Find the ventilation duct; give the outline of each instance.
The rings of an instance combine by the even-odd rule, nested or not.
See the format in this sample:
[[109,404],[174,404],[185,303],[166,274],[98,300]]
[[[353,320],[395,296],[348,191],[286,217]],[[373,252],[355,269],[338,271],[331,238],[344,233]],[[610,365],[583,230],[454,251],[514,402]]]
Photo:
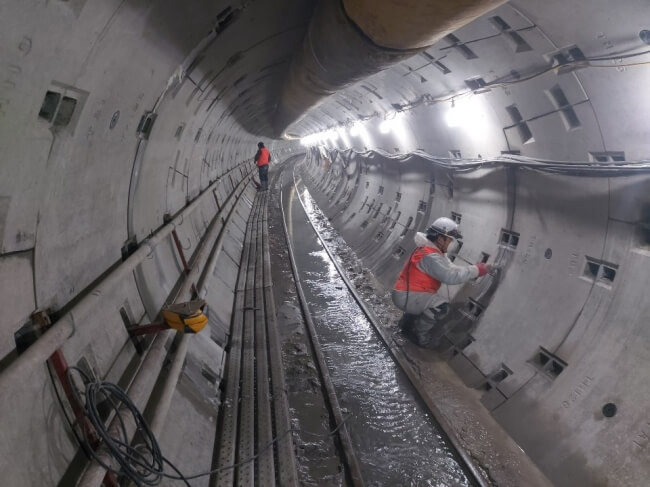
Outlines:
[[294,58],[280,96],[278,108],[275,117],[275,129],[278,135],[292,136],[289,127],[327,97],[348,86],[414,55],[430,46],[445,36],[502,4],[505,0],[458,0],[451,2],[444,0],[321,0],[314,14],[302,45]]

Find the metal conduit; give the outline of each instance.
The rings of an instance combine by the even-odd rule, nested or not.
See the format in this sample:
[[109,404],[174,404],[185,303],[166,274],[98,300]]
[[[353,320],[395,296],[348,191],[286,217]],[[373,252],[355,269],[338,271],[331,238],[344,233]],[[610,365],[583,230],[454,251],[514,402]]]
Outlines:
[[[187,351],[188,342],[191,335],[183,334],[180,339],[176,352],[151,421],[151,429],[155,436],[159,436],[161,434],[176,386],[178,382]],[[207,293],[208,285],[210,281],[209,277],[214,271],[218,258],[221,254],[225,237],[228,233],[226,229],[231,221],[235,212],[236,205],[233,205],[228,214],[212,249],[209,259],[203,267],[197,286],[198,291],[200,296],[205,297]],[[190,294],[191,284],[190,280],[185,280],[180,294]]]
[[[128,391],[129,396],[138,409],[143,410],[148,402],[161,369],[167,352],[164,345],[173,332],[167,331],[156,336],[155,341],[146,357],[141,365],[135,378],[131,384]],[[199,265],[201,261],[205,260],[214,247],[207,244],[216,238],[217,233],[225,234],[227,224],[231,219],[236,207],[236,201],[240,197],[250,180],[250,171],[240,182],[228,197],[221,210],[214,218],[213,222],[217,221],[226,210],[229,215],[221,227],[213,224],[207,235],[203,239],[193,266],[185,278],[177,296],[177,300],[186,300],[191,298],[193,284],[200,275],[204,266]],[[169,374],[163,387],[163,391],[152,422],[155,426],[154,434],[159,434],[167,414],[176,385],[180,374],[187,349],[187,335],[181,341],[184,345],[179,347]],[[101,486],[107,469],[93,461],[86,470],[77,485],[81,487]],[[136,426],[131,415],[123,414],[121,420],[119,414],[113,418],[109,427],[109,431],[115,431],[121,428],[125,430],[130,441],[135,432]],[[106,452],[98,452],[104,463],[115,469],[119,469],[117,461]]]
[[459,0],[452,2],[441,0],[332,0],[319,2],[306,34],[305,40],[294,57],[281,93],[279,105],[273,122],[276,134],[288,138],[298,136],[291,133],[290,126],[327,97],[352,84],[402,61],[427,48],[445,36],[505,2],[505,0]]
[[[75,333],[75,317],[85,317],[91,315],[104,294],[115,286],[125,278],[152,253],[157,246],[189,215],[223,180],[224,174],[185,207],[167,224],[162,227],[154,234],[141,243],[139,248],[113,271],[99,284],[89,292],[63,316],[58,320],[32,345],[5,368],[0,375],[0,397],[6,397],[11,394],[15,386],[21,387],[31,374],[40,366]],[[100,326],[100,322],[91,322],[85,326]],[[236,166],[230,172],[240,166]]]

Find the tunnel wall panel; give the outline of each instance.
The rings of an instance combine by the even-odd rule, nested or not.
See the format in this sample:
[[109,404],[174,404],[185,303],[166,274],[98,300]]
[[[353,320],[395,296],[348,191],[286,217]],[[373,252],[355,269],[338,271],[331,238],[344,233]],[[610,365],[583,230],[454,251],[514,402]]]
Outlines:
[[5,356],[12,352],[15,348],[14,334],[20,327],[28,321],[31,314],[35,308],[34,290],[32,285],[33,265],[33,252],[21,252],[5,256],[0,256],[0,308],[2,312],[2,328],[0,332],[0,358]]

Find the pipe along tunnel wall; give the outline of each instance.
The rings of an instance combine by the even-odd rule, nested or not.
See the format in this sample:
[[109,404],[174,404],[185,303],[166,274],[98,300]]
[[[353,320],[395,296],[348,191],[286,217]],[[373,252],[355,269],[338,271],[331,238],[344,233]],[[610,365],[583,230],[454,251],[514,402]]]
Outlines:
[[345,240],[388,290],[414,247],[411,237],[440,215],[458,220],[465,239],[456,263],[485,261],[504,265],[499,277],[488,276],[450,291],[460,308],[459,318],[451,331],[444,356],[467,385],[483,391],[482,402],[556,485],[623,485],[641,485],[650,474],[647,411],[650,394],[645,372],[650,364],[647,289],[650,282],[650,249],[643,205],[630,201],[629,195],[649,194],[650,178],[644,175],[613,178],[550,174],[508,165],[465,171],[415,155],[397,158],[380,153],[311,149],[302,168],[313,196]]
[[[72,461],[78,445],[69,433],[43,362],[59,345],[69,364],[81,365],[106,381],[122,385],[143,412],[146,404],[149,420],[160,414],[159,403],[167,372],[162,366],[168,349],[173,348],[170,333],[162,333],[148,350],[146,341],[130,341],[124,325],[143,324],[155,320],[163,303],[189,300],[193,285],[208,304],[209,327],[204,332],[194,335],[188,343],[183,373],[171,400],[168,421],[164,423],[159,439],[167,457],[196,471],[210,470],[219,402],[218,387],[222,377],[236,282],[245,230],[255,190],[250,180],[251,163],[236,164],[223,173],[168,224],[140,243],[142,249],[118,264],[86,293],[81,301],[71,304],[67,314],[55,321],[50,331],[65,330],[55,342],[46,334],[3,370],[1,396],[7,411],[21,411],[21,415],[5,414],[0,416],[4,481],[11,485],[70,485],[84,466],[83,455]],[[190,268],[184,271],[178,248],[173,245],[172,230],[177,234]],[[158,362],[152,367],[148,364],[155,350]],[[20,442],[31,453],[26,456],[24,448],[14,448]],[[187,444],[203,445],[196,448],[186,448]],[[36,349],[42,356],[31,356]],[[103,472],[96,478],[101,482]],[[141,385],[133,390],[132,384]]]

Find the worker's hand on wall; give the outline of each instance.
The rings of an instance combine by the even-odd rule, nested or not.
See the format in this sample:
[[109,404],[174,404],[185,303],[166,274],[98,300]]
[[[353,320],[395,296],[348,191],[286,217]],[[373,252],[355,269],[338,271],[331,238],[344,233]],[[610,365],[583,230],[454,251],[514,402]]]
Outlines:
[[475,265],[477,267],[479,272],[478,277],[480,277],[484,275],[489,273],[491,271],[492,267],[491,265],[483,263],[479,263]]

